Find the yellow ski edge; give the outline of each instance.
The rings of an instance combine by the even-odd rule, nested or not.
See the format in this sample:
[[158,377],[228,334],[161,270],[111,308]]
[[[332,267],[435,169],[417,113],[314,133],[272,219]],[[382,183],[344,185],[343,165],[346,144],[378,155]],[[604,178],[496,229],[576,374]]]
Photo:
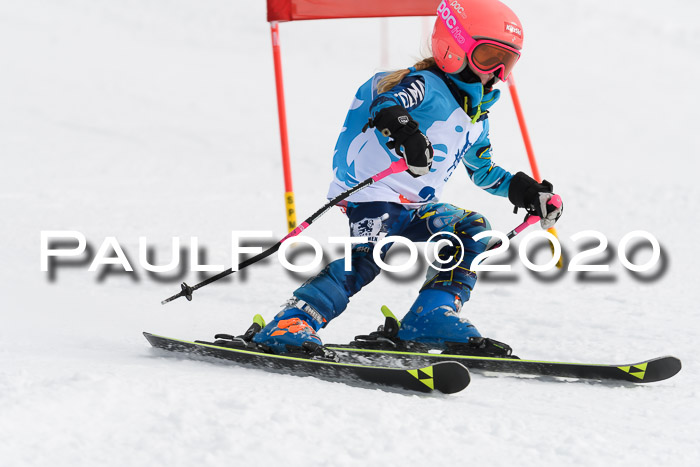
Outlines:
[[154,337],[192,345],[241,353],[245,354],[256,355],[284,360],[307,362],[318,364],[328,364],[337,366],[354,367],[372,368],[393,370],[406,371],[411,370],[411,368],[401,368],[347,363],[322,360],[317,360],[273,354],[262,353],[243,349],[237,349],[195,342],[182,339],[168,337],[146,332],[142,333],[147,339],[149,335]]
[[[560,364],[569,365],[592,366],[608,367],[637,366],[643,365],[655,360],[666,358],[676,358],[668,355],[648,360],[643,361],[636,364],[622,365],[591,363],[573,362],[557,361],[546,361],[518,359],[512,359],[493,357],[488,357],[472,356],[452,354],[441,354],[414,352],[395,351],[383,350],[379,352],[384,354],[416,356],[436,358],[434,357],[441,357],[448,361],[471,360],[484,361],[482,360],[495,361],[509,361],[530,363],[551,364],[555,365]],[[343,352],[341,351],[372,353],[377,351],[370,349],[336,347],[329,345],[327,349]]]

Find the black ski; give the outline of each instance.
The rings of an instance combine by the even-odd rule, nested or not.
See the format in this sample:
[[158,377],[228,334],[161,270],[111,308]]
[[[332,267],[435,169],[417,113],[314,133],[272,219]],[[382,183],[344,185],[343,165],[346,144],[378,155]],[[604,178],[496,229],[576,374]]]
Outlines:
[[633,364],[601,364],[527,360],[511,358],[488,357],[418,352],[396,351],[355,347],[351,345],[341,345],[329,344],[327,348],[351,361],[361,356],[363,360],[381,364],[433,365],[445,361],[453,361],[460,362],[471,370],[477,370],[515,374],[562,377],[610,381],[625,381],[633,383],[646,383],[662,381],[676,375],[681,369],[681,361],[672,355],[652,359]]
[[429,364],[419,368],[394,368],[298,357],[272,354],[254,350],[225,347],[203,342],[194,342],[164,337],[144,332],[146,338],[153,347],[176,352],[231,361],[246,366],[304,376],[312,376],[322,379],[352,384],[357,382],[417,392],[429,393],[435,390],[447,394],[457,393],[467,387],[470,382],[469,370],[462,364],[444,359],[434,364]]

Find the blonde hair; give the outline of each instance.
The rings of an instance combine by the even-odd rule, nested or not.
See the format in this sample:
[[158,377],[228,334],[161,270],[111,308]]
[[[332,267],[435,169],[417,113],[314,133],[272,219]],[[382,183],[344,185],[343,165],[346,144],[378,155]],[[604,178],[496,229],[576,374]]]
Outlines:
[[[389,73],[379,81],[377,90],[380,94],[388,91],[402,81],[411,71],[410,69],[406,68]],[[414,65],[415,70],[418,71],[424,70],[436,65],[435,59],[433,57],[429,57],[418,62]]]

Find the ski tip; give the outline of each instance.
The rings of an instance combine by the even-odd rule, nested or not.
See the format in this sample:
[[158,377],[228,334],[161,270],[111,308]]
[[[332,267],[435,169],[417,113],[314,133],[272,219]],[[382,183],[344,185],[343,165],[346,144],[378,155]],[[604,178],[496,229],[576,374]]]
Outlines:
[[667,356],[659,359],[666,362],[665,363],[666,377],[661,379],[666,379],[676,375],[681,371],[682,367],[682,363],[680,359],[676,357],[672,356]]
[[149,344],[151,344],[153,347],[154,345],[155,338],[153,334],[148,332],[142,332],[143,336],[145,337]]
[[468,368],[459,362],[451,361],[435,363],[430,368],[432,372],[434,385],[434,389],[445,394],[453,394],[461,391],[467,387],[471,381],[471,376]]
[[148,332],[142,332],[143,336],[151,343],[156,339],[156,335],[153,334]]
[[680,359],[675,357],[670,357],[673,362],[674,362],[676,367],[676,371],[674,374],[674,375],[678,373],[679,373],[682,368],[682,363]]
[[626,379],[631,382],[638,383],[649,383],[662,381],[670,378],[679,373],[682,368],[682,363],[677,357],[669,356],[664,356],[634,364],[619,366],[617,368],[625,373]]

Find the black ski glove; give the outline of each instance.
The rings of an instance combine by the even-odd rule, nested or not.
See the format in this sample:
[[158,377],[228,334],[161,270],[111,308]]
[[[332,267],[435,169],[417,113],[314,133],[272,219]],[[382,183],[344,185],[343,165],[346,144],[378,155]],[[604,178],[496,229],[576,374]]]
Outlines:
[[433,158],[433,149],[429,140],[419,129],[418,123],[413,119],[405,108],[397,105],[380,110],[374,119],[370,119],[366,127],[379,129],[383,135],[391,138],[386,144],[389,149],[393,149],[397,154],[405,159],[409,168],[409,172],[414,178],[429,173]]
[[518,208],[525,208],[529,214],[536,215],[541,218],[541,226],[545,229],[551,228],[557,222],[563,211],[563,205],[557,206],[548,203],[553,196],[553,185],[549,182],[545,180],[539,183],[523,172],[518,172],[511,179],[508,197],[511,202]]

